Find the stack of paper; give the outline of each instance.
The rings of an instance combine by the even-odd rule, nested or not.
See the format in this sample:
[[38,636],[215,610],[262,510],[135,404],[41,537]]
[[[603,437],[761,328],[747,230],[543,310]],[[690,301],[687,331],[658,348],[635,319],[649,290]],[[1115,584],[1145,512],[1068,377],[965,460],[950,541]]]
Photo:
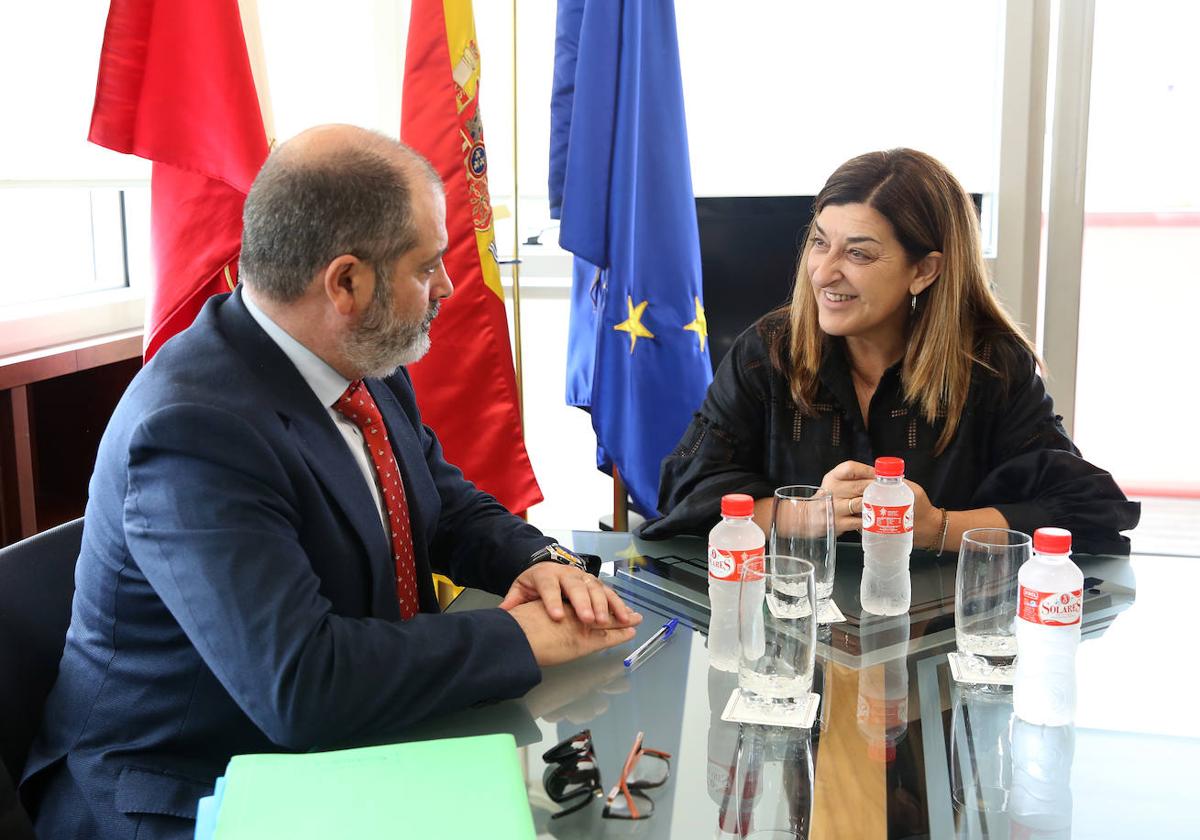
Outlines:
[[533,839],[534,828],[514,739],[509,735],[487,735],[310,754],[268,754],[235,756],[216,784],[214,794],[199,801],[195,840],[239,840],[243,838],[286,837],[290,840],[337,837],[372,838],[411,837]]

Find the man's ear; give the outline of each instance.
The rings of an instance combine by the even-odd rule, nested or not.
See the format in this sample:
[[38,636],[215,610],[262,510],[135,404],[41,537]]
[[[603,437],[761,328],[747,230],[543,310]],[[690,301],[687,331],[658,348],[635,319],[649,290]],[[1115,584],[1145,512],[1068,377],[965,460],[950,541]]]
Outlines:
[[339,315],[346,316],[357,315],[368,307],[374,293],[375,273],[371,267],[354,255],[344,254],[331,261],[320,273],[323,292]]
[[917,263],[917,273],[910,284],[909,289],[911,295],[918,295],[939,278],[942,269],[943,257],[942,252],[931,251]]

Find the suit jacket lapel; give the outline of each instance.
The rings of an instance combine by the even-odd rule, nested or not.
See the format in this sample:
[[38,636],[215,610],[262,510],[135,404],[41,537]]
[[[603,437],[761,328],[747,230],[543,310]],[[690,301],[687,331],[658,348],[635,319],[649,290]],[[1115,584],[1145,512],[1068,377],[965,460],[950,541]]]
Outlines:
[[264,397],[271,401],[293,435],[304,458],[358,535],[364,550],[364,561],[368,563],[374,590],[394,593],[392,552],[376,506],[359,468],[328,412],[286,355],[253,319],[242,302],[240,286],[222,306],[219,314],[220,326],[236,352],[258,369]]

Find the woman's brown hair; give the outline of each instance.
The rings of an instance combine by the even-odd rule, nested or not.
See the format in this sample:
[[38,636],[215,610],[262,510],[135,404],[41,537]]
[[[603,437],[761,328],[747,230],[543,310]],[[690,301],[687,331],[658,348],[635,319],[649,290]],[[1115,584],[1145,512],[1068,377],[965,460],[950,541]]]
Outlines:
[[[886,218],[912,263],[937,250],[943,254],[940,276],[918,296],[915,311],[909,319],[901,375],[906,401],[917,408],[931,426],[943,412],[946,420],[934,450],[940,455],[953,437],[968,395],[972,365],[986,363],[980,358],[978,341],[981,336],[1009,336],[1036,357],[1035,348],[1002,306],[991,289],[984,264],[976,214],[970,196],[942,164],[927,154],[904,148],[861,155],[839,166],[816,197],[813,210],[814,220],[827,205],[866,204]],[[785,309],[789,329],[781,330],[768,339],[773,364],[788,377],[792,396],[803,413],[812,414],[825,338],[818,324],[817,306],[806,267],[814,236],[811,225],[799,262],[791,302]]]

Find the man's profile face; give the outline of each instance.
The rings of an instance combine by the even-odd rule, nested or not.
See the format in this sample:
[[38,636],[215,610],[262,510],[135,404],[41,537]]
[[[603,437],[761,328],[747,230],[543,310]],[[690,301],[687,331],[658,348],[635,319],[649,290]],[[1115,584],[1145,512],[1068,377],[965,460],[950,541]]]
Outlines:
[[442,261],[448,241],[445,225],[445,200],[439,190],[421,180],[413,196],[414,221],[417,234],[417,244],[388,267],[377,269],[375,288],[371,303],[345,340],[345,353],[351,363],[367,377],[390,376],[398,367],[418,361],[429,350],[431,325],[438,312],[441,299],[449,296],[453,288]]

